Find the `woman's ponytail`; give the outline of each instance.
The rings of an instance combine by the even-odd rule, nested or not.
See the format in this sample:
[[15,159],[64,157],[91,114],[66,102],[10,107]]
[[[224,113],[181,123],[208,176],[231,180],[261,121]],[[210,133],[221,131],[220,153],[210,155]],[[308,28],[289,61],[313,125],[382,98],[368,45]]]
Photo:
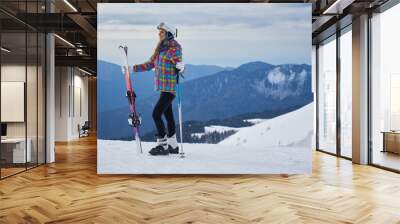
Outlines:
[[154,61],[158,55],[160,51],[161,48],[168,46],[168,42],[173,39],[174,39],[174,35],[170,32],[166,32],[167,36],[166,35],[166,39],[159,41],[156,48],[155,49],[153,54],[150,58],[150,62],[154,62]]
[[154,62],[154,61],[158,55],[159,53],[159,51],[163,41],[159,41],[151,57],[150,58],[150,62]]

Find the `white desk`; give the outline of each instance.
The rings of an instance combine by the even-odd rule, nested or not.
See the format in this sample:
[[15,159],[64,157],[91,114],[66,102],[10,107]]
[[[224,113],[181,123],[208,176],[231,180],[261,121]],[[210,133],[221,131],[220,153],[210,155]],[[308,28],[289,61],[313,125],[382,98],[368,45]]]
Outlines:
[[1,144],[7,147],[11,145],[15,146],[12,149],[13,153],[13,158],[12,162],[15,163],[20,163],[31,162],[31,143],[32,143],[30,138],[27,139],[27,143],[26,152],[25,149],[25,138],[4,138],[6,139],[1,139]]

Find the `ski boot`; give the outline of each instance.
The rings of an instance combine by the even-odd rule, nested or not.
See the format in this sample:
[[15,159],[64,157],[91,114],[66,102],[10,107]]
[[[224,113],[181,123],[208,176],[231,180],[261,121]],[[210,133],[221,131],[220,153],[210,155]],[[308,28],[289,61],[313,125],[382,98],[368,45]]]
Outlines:
[[174,136],[168,137],[167,141],[168,145],[168,150],[170,154],[178,154],[179,152],[178,142],[177,141],[176,134],[172,135]]
[[167,144],[167,140],[166,136],[165,136],[161,138],[157,137],[157,146],[153,148],[149,151],[149,155],[150,154],[154,156],[159,155],[168,155],[169,153]]

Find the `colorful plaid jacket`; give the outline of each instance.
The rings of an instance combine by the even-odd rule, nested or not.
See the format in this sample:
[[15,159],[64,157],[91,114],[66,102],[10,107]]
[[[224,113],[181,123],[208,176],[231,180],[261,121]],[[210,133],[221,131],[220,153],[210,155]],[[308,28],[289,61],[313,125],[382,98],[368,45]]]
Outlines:
[[160,50],[159,54],[153,62],[147,62],[143,64],[133,65],[133,71],[136,72],[148,71],[155,68],[155,90],[163,92],[170,92],[175,94],[176,90],[176,69],[175,67],[176,63],[182,61],[182,53],[181,46],[174,40],[169,40],[166,48]]

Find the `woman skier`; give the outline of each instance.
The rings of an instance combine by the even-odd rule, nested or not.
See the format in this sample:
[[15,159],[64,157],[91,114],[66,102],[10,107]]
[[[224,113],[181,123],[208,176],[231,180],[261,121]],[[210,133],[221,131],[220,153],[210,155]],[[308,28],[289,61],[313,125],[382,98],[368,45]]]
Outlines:
[[[176,93],[177,75],[184,70],[184,64],[182,61],[182,50],[180,45],[174,38],[176,35],[176,30],[164,23],[160,23],[157,27],[159,31],[159,41],[155,50],[149,61],[142,64],[133,65],[133,72],[137,72],[148,71],[154,68],[155,70],[155,89],[160,92],[160,97],[154,108],[152,115],[157,131],[157,145],[148,152],[152,155],[159,155],[178,154],[179,152],[175,129],[175,122],[172,107],[172,103],[175,97]],[[165,116],[167,123],[168,133],[166,133],[164,124],[162,120],[162,115]]]

